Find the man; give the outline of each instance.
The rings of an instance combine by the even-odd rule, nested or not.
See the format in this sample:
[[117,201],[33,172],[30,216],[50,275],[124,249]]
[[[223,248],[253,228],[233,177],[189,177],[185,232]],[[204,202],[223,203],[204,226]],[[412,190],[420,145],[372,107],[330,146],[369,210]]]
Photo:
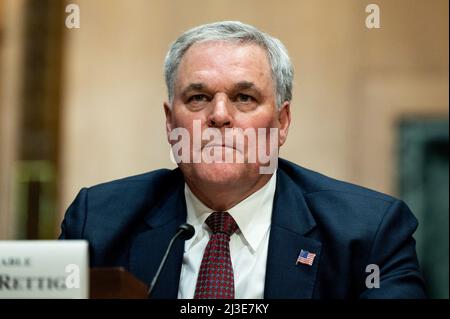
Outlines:
[[251,26],[238,22],[220,22],[200,26],[186,32],[172,44],[165,61],[165,74],[169,100],[164,105],[168,139],[179,167],[174,170],[160,170],[83,189],[69,208],[62,225],[61,239],[87,239],[91,246],[91,266],[123,266],[147,284],[151,281],[171,238],[180,224],[187,222],[194,226],[196,235],[187,241],[177,240],[152,294],[155,298],[424,298],[424,284],[419,269],[412,235],[417,226],[417,221],[404,203],[389,196],[323,176],[277,157],[279,148],[286,140],[291,119],[290,111],[293,71],[287,52],[281,42]]

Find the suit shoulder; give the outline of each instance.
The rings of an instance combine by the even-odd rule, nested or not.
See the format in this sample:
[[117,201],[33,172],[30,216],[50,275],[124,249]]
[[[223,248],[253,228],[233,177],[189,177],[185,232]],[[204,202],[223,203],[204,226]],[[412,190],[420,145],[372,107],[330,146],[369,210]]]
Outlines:
[[350,196],[368,200],[372,199],[376,201],[384,202],[390,204],[398,200],[397,199],[389,195],[351,183],[335,179],[309,169],[305,168],[283,159],[280,159],[279,166],[293,181],[293,182],[299,186],[306,197],[311,197],[323,195],[326,196],[332,196],[345,197]]
[[107,182],[92,186],[87,189],[89,194],[88,197],[91,208],[94,207],[102,207],[104,211],[107,208],[115,209],[118,207],[128,207],[130,211],[134,208],[153,205],[158,202],[164,194],[168,193],[173,189],[180,186],[180,183],[185,183],[181,173],[178,169],[171,170],[167,169],[159,169],[154,171],[127,177]]
[[159,186],[165,184],[175,178],[179,176],[177,169],[173,170],[167,169],[158,169],[156,170],[136,175],[126,177],[98,184],[88,187],[90,192],[94,191],[116,190],[120,190],[134,188],[136,187],[141,188],[141,187],[158,185]]
[[403,202],[391,196],[353,184],[337,180],[286,161],[282,160],[279,166],[281,172],[287,174],[292,188],[292,183],[298,187],[297,191],[301,192],[310,212],[323,233],[332,234],[339,244],[346,245],[351,242],[359,241],[371,245],[373,239],[384,219],[386,223],[391,220],[403,220],[405,227],[415,228],[416,222],[411,212]]

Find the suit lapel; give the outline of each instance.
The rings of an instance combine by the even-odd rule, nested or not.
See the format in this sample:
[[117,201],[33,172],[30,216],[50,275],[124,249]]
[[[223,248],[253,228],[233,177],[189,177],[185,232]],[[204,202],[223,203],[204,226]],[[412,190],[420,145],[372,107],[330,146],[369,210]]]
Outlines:
[[[154,276],[171,239],[175,234],[179,225],[186,222],[186,210],[184,192],[184,181],[174,189],[168,192],[167,195],[162,197],[158,204],[152,208],[146,219],[146,225],[142,231],[136,236],[130,248],[129,263],[130,271],[147,284],[149,285]],[[155,286],[152,293],[152,298],[177,299],[178,287],[184,249],[184,240],[177,239],[174,244],[165,265]]]
[[[321,243],[314,239],[305,236],[315,227],[315,222],[304,199],[303,195],[296,185],[283,170],[279,168],[277,172],[277,185],[273,210],[268,252],[265,286],[265,298],[272,299],[284,298],[287,299],[308,299],[313,297],[313,295],[320,259]],[[296,264],[297,259],[302,249],[312,253],[316,254],[313,264],[311,266],[303,264]]]

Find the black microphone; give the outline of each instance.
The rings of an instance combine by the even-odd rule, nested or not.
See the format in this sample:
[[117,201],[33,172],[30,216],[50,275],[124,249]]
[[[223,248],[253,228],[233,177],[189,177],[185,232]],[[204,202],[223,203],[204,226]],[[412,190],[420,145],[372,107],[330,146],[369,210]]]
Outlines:
[[195,230],[193,226],[189,224],[185,223],[179,226],[177,232],[172,238],[165,253],[157,271],[152,281],[148,290],[148,298],[150,298],[151,294],[152,291],[156,283],[163,268],[169,253],[173,244],[178,237],[179,237],[184,240],[188,240],[188,239],[192,238],[195,233]]

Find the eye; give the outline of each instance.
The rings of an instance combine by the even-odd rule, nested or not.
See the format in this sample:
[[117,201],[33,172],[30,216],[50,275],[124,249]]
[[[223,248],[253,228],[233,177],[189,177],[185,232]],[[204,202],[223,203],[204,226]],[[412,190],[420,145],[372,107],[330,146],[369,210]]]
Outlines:
[[188,99],[188,103],[194,103],[205,102],[209,101],[209,97],[203,94],[197,94],[192,96]]
[[236,101],[238,102],[245,103],[249,103],[255,101],[255,100],[252,96],[245,94],[239,93],[236,97]]

